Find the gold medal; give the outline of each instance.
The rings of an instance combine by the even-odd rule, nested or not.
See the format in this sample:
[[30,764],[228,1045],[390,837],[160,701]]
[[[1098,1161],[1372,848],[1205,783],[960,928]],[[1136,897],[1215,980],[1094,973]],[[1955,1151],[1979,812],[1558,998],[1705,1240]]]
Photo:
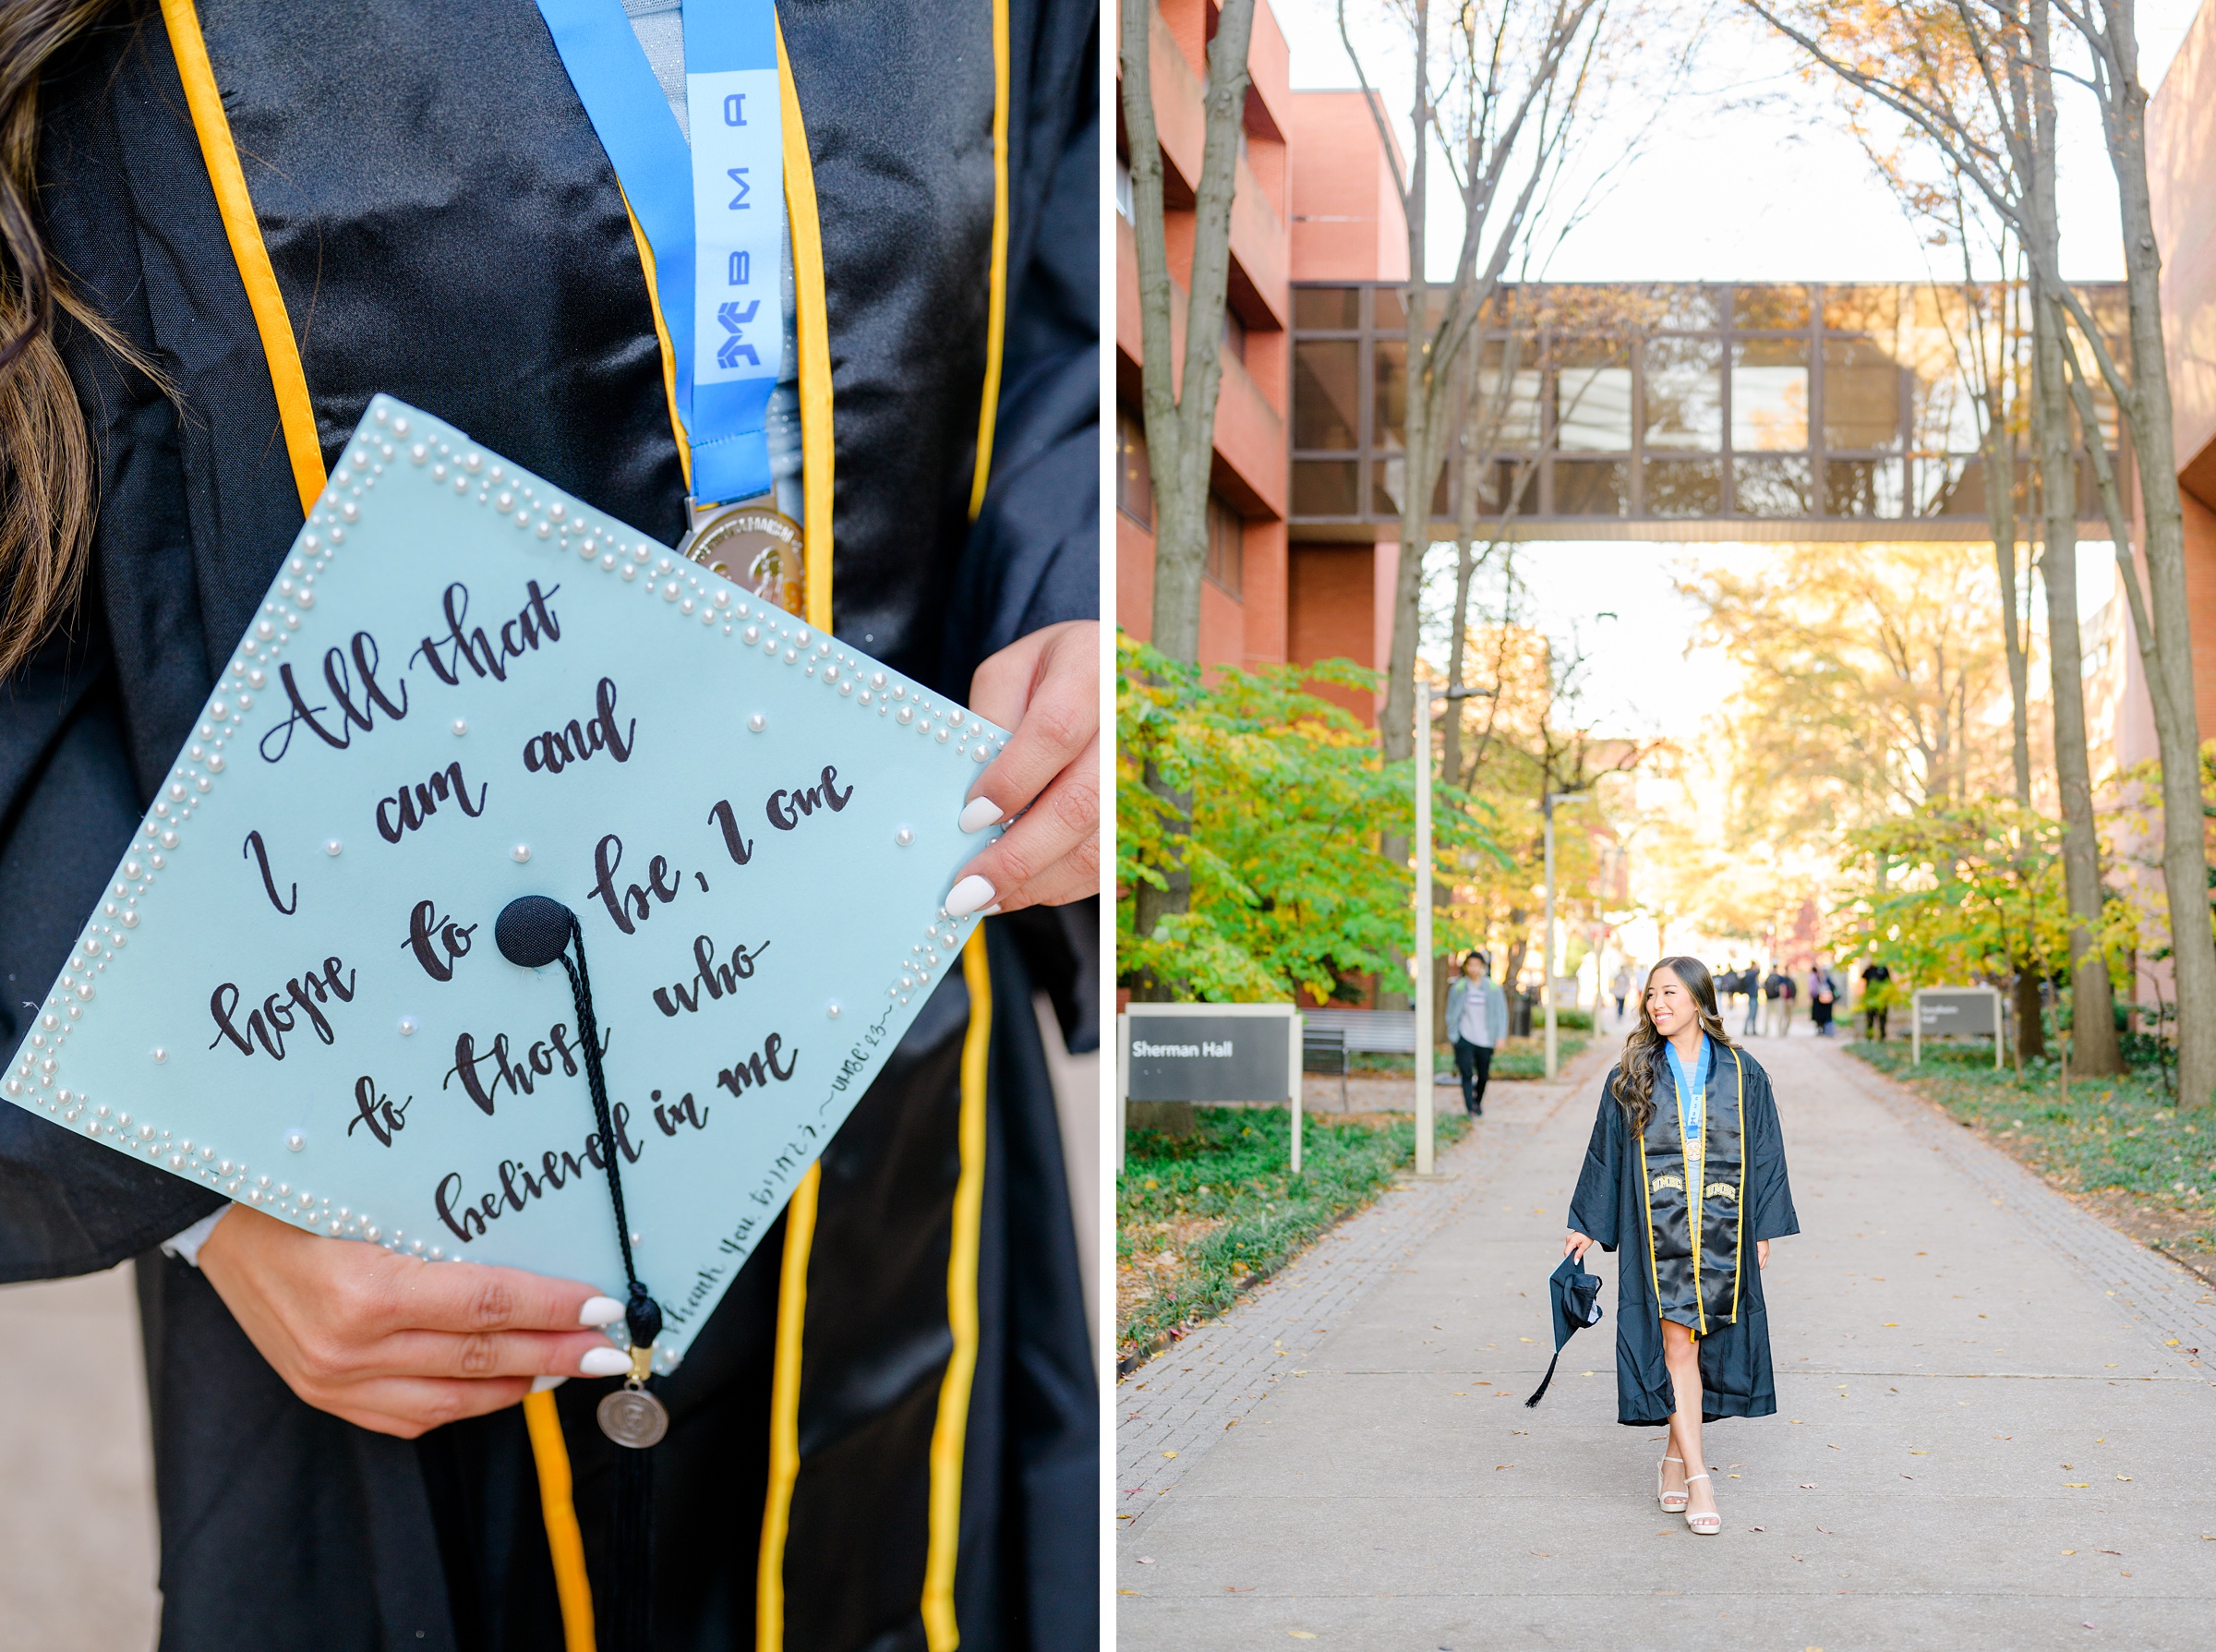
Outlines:
[[710,508],[695,515],[693,525],[679,548],[680,554],[726,578],[746,592],[797,616],[805,610],[805,584],[802,535],[800,525],[764,500]]
[[668,1430],[669,1414],[658,1398],[642,1387],[624,1386],[604,1396],[597,1406],[596,1419],[603,1433],[617,1444],[640,1451],[657,1444]]

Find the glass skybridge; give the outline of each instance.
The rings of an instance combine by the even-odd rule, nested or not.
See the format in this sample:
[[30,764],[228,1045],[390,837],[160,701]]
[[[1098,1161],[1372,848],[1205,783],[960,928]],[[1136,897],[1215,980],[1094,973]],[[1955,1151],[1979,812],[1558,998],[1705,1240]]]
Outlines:
[[[1976,402],[1977,362],[2000,351],[2000,314],[2021,292],[1941,284],[1553,283],[1503,290],[1452,401],[1475,431],[1477,532],[1480,538],[1719,540],[1981,540],[1990,537]],[[1294,290],[1291,532],[1295,541],[1374,541],[1397,528],[1404,486],[1405,332],[1399,284],[1297,284]],[[1454,537],[1463,463],[1451,452],[1433,497],[1434,538]],[[2124,332],[2122,285],[2091,283],[2078,289],[2105,335]],[[2082,537],[2105,539],[2090,461],[2080,451],[2078,488]],[[2030,526],[2029,432],[2017,432],[2019,534]],[[2100,394],[2102,441],[2114,458],[2119,444],[2113,405]]]

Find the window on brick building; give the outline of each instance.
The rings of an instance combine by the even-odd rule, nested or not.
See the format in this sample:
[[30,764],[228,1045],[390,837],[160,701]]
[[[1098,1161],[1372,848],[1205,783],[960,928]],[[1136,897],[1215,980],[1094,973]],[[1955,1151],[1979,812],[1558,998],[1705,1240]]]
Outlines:
[[1117,471],[1115,493],[1117,509],[1142,526],[1152,527],[1152,499],[1150,471],[1143,422],[1132,413],[1119,408],[1117,421]]
[[1243,517],[1211,490],[1207,504],[1208,540],[1205,571],[1208,577],[1234,597],[1243,595]]

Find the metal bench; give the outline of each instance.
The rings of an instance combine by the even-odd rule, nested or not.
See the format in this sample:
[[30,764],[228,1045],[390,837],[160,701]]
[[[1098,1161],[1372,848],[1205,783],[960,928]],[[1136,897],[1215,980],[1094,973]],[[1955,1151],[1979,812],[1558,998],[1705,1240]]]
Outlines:
[[1329,1008],[1303,1010],[1307,1032],[1337,1031],[1343,1035],[1346,1052],[1415,1055],[1415,1025],[1412,1012]]
[[1344,1031],[1337,1028],[1319,1029],[1312,1025],[1305,1025],[1303,1034],[1302,1067],[1304,1073],[1335,1074],[1340,1078],[1343,1112],[1347,1106],[1348,1046]]

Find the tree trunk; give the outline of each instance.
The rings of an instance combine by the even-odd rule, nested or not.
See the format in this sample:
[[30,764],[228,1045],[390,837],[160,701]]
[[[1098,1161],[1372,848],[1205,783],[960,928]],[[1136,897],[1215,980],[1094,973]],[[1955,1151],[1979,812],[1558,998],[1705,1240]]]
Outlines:
[[2033,0],[2030,16],[2035,131],[2031,157],[2028,241],[2037,237],[2039,256],[2033,259],[2034,407],[2045,541],[2041,565],[2046,591],[2057,784],[2064,826],[2063,857],[2071,924],[2072,1054],[2081,1075],[2110,1075],[2125,1070],[2114,1025],[2113,991],[2099,941],[2103,896],[2084,712],[2082,663],[2076,574],[2077,517],[2075,455],[2062,357],[2063,300],[2047,273],[2060,270],[2056,188],[2056,124],[2046,0]]
[[[1448,671],[1449,688],[1464,687],[1470,600],[1475,573],[1474,546],[1479,485],[1475,373],[1469,373],[1459,428],[1453,494],[1456,515],[1456,577]],[[1450,702],[1443,731],[1442,770],[1450,786],[1460,788],[1463,770],[1462,740],[1462,702]],[[1475,362],[1476,351],[1468,352],[1468,360]]]
[[[2007,258],[2001,259],[2003,280],[1989,289],[1977,282],[1969,261],[1968,228],[1964,228],[1965,293],[1978,330],[1971,342],[1971,359],[1980,365],[1981,382],[1973,388],[1982,404],[1981,450],[1985,466],[1985,498],[2000,588],[2005,657],[2011,695],[2012,763],[2016,802],[2028,809],[2031,802],[2032,772],[2029,744],[2027,616],[2019,610],[2024,582],[2017,568],[2018,525],[2015,500],[2016,432],[2011,414],[2021,331],[2017,323],[2016,295],[2005,279]],[[1992,326],[1987,329],[1983,292],[1992,292]]]
[[2017,1056],[2019,1063],[2041,1057],[2045,1053],[2042,1013],[2041,979],[2035,965],[2020,969],[2016,978],[2014,995],[2017,1030]]
[[[1198,661],[1200,593],[1207,547],[1207,512],[1218,394],[1238,135],[1244,114],[1254,0],[1223,0],[1217,32],[1207,52],[1206,124],[1186,294],[1185,353],[1181,376],[1174,347],[1174,283],[1168,269],[1161,151],[1150,94],[1150,36],[1156,8],[1153,0],[1127,0],[1122,11],[1120,50],[1126,127],[1129,139],[1142,356],[1142,404],[1152,479],[1155,544],[1150,642],[1162,654],[1185,662]],[[1143,781],[1175,811],[1162,865],[1166,889],[1142,882],[1134,892],[1135,928],[1150,936],[1162,917],[1189,909],[1191,878],[1183,854],[1194,800],[1167,787],[1150,762]],[[1136,990],[1149,996],[1171,992],[1174,983],[1146,982]]]
[[[1174,813],[1165,830],[1171,839],[1158,867],[1169,886],[1162,889],[1141,879],[1134,889],[1134,928],[1139,936],[1151,937],[1162,917],[1186,912],[1190,908],[1191,875],[1185,851],[1193,802],[1192,793],[1174,790],[1163,780],[1150,757],[1142,766],[1142,779],[1147,788],[1172,803]],[[1146,1002],[1173,1002],[1185,995],[1183,981],[1163,980],[1147,972],[1134,978],[1130,994],[1135,1000]]]
[[2075,459],[2067,404],[2064,399],[2059,348],[2060,305],[2042,290],[2035,299],[2035,418],[2045,541],[2040,565],[2046,595],[2056,775],[2063,821],[2063,860],[2071,925],[2069,946],[2073,995],[2072,1037],[2076,1065],[2083,1075],[2111,1074],[2124,1070],[2113,1022],[2113,995],[2105,962],[2097,944],[2103,898],[2084,710],[2081,642],[2077,610]]
[[1150,89],[1151,0],[1138,0],[1123,8],[1120,58],[1129,146],[1141,329],[1143,411],[1156,500],[1151,644],[1171,658],[1196,661],[1214,424],[1222,374],[1221,356],[1238,140],[1248,83],[1246,62],[1255,0],[1223,0],[1216,33],[1208,47],[1202,161],[1196,194],[1182,368],[1174,347],[1173,323],[1175,286],[1168,266],[1163,220],[1162,159]]
[[[1414,671],[1423,554],[1428,544],[1428,468],[1423,464],[1428,434],[1427,400],[1423,393],[1429,312],[1425,213],[1419,209],[1406,214],[1410,266],[1409,280],[1402,294],[1404,307],[1403,475],[1400,547],[1393,597],[1394,621],[1387,665],[1387,693],[1380,724],[1381,754],[1389,764],[1413,756],[1415,713]],[[1427,199],[1430,118],[1424,77],[1415,77],[1409,199],[1419,203]],[[1429,0],[1415,0],[1413,19],[1416,63],[1427,63]],[[1395,864],[1410,860],[1410,839],[1387,832],[1382,842],[1383,854]],[[1379,989],[1380,1009],[1413,1008],[1409,994]],[[1387,948],[1394,969],[1387,979],[1396,984],[1406,976],[1397,947]],[[1418,474],[1427,478],[1421,500],[1415,491]],[[1412,875],[1425,875],[1428,869],[1412,868]]]
[[2043,294],[2038,301],[2034,375],[2039,403],[2035,413],[2045,540],[2040,566],[2046,595],[2056,776],[2064,826],[2062,851],[2071,926],[2069,938],[2073,1055],[2081,1075],[2112,1074],[2124,1070],[2113,1022],[2113,994],[2104,959],[2097,944],[2103,898],[2084,710],[2081,641],[2077,610],[2075,468],[2067,406],[2057,394],[2061,374],[2056,332],[2061,308]]
[[2028,713],[2028,653],[2018,609],[2021,584],[2017,564],[2017,524],[2013,493],[2015,478],[2014,440],[1999,383],[1988,385],[1987,503],[2002,598],[2005,652],[2011,695],[2013,772],[2017,802],[2030,806],[2032,780]]
[[1506,993],[1519,990],[1517,983],[1528,955],[1530,944],[1527,933],[1529,913],[1524,910],[1516,909],[1507,913],[1512,937],[1506,950],[1502,969],[1495,977]]

